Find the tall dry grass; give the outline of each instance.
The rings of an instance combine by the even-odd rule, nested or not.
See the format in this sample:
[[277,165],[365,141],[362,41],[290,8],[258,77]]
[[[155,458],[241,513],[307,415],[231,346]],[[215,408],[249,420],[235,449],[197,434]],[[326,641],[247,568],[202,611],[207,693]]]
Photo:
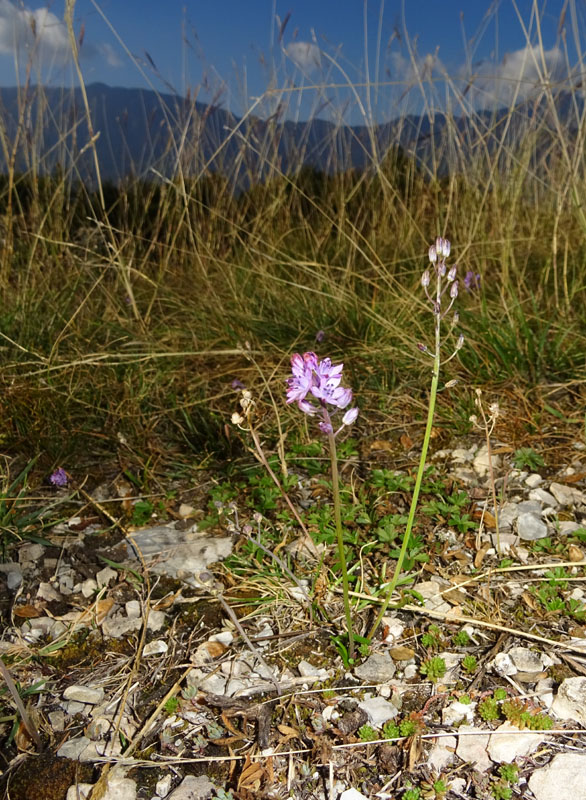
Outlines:
[[[0,141],[5,169],[0,188],[2,231],[0,266],[3,405],[0,429],[4,450],[46,450],[54,458],[89,448],[99,456],[116,448],[122,436],[139,448],[160,447],[179,441],[196,450],[229,451],[224,429],[233,396],[231,381],[239,377],[266,394],[266,380],[278,390],[291,351],[314,348],[315,332],[325,330],[328,353],[347,358],[362,407],[389,414],[395,394],[421,391],[421,374],[429,368],[413,345],[428,333],[417,286],[429,243],[436,235],[449,235],[462,270],[481,274],[481,293],[463,297],[462,324],[468,343],[455,370],[465,387],[472,383],[565,383],[584,380],[586,240],[585,108],[577,70],[583,62],[579,24],[570,18],[578,53],[563,87],[550,83],[538,16],[535,12],[525,35],[535,54],[540,80],[528,100],[513,92],[507,114],[480,112],[471,107],[468,90],[447,74],[441,80],[451,99],[442,116],[434,108],[434,86],[416,73],[430,129],[412,154],[397,144],[403,130],[414,121],[406,114],[395,123],[395,139],[382,146],[371,123],[373,94],[385,88],[373,77],[362,86],[345,81],[346,69],[333,57],[327,57],[323,82],[294,90],[272,84],[227,133],[220,131],[212,158],[202,156],[201,136],[211,137],[209,121],[196,104],[197,91],[173,106],[161,95],[167,173],[141,173],[140,163],[116,184],[103,180],[91,107],[76,57],[82,102],[75,117],[65,96],[60,109],[47,102],[46,92],[29,76],[19,90],[18,118],[0,120]],[[283,170],[277,138],[286,115],[294,116],[299,91],[313,95],[316,115],[326,99],[341,143],[362,149],[365,169],[348,169],[344,150],[321,171],[303,165],[312,148],[310,123],[294,159],[299,168]],[[344,124],[343,101],[349,94],[364,117],[360,134]],[[67,18],[74,55],[77,49],[70,1]],[[47,130],[58,130],[57,144],[46,150]],[[259,125],[260,113],[273,109],[273,117]],[[339,88],[340,114],[331,97]]]

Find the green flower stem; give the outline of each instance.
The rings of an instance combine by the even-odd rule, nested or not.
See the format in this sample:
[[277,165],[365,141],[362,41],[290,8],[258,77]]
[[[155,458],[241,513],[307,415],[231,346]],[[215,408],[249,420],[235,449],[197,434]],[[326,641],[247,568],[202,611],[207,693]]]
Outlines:
[[370,632],[368,639],[372,639],[389,605],[400,576],[406,553],[407,548],[414,522],[426,461],[431,435],[439,380],[440,366],[440,317],[438,312],[436,316],[435,335],[435,353],[433,365],[433,372],[431,385],[427,421],[418,470],[406,528],[403,538],[402,546],[399,555],[392,580],[383,603]]
[[331,469],[333,489],[334,515],[337,538],[338,549],[342,572],[343,596],[345,614],[348,636],[348,653],[349,659],[354,659],[354,639],[352,627],[352,619],[349,595],[349,584],[347,567],[344,548],[343,534],[341,516],[341,503],[339,485],[339,480],[336,445],[333,432],[329,432],[328,436],[331,464]]

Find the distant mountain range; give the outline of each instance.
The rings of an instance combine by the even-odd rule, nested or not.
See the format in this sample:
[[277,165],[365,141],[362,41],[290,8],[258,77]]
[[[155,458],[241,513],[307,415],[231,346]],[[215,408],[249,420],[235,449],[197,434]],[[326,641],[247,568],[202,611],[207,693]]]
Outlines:
[[[548,100],[525,101],[511,110],[482,111],[472,116],[411,115],[376,126],[338,126],[319,118],[306,122],[250,117],[239,118],[221,107],[202,104],[189,98],[140,89],[118,88],[96,83],[86,87],[102,180],[118,181],[130,176],[151,179],[161,176],[172,179],[180,167],[183,175],[197,175],[208,170],[223,172],[240,187],[280,172],[291,174],[304,165],[328,172],[366,168],[394,146],[440,175],[458,167],[461,154],[480,145],[493,152],[503,138],[509,146],[525,134],[529,120],[543,132],[555,130],[554,117],[561,121],[570,135],[575,135],[584,106],[583,99],[566,91],[556,94],[554,112]],[[81,90],[31,87],[26,96],[16,88],[0,88],[0,122],[4,133],[0,158],[0,171],[6,172],[14,141],[18,141],[16,165],[21,172],[32,168],[46,174],[75,164],[75,172],[83,181],[95,182],[95,168]]]

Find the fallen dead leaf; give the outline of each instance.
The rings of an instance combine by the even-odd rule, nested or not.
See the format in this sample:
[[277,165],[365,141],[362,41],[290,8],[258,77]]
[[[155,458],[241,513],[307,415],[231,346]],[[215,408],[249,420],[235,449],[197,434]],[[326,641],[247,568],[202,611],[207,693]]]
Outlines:
[[162,598],[158,602],[153,605],[153,610],[164,610],[172,606],[176,600],[180,597],[182,590],[180,589],[175,592],[176,593],[171,593]]
[[479,507],[475,507],[472,512],[472,519],[479,522],[482,522],[485,527],[491,529],[496,529],[497,522],[495,516],[490,512]]
[[407,451],[411,450],[413,446],[413,441],[407,433],[403,433],[400,437],[400,442],[404,450]]
[[491,547],[491,542],[485,542],[480,548],[477,552],[474,561],[474,566],[477,570],[480,568],[485,557],[487,553]]
[[262,779],[264,775],[264,770],[260,763],[256,762],[251,762],[250,756],[247,754],[243,768],[238,780],[237,791],[246,790],[257,793],[260,789],[262,783]]
[[30,605],[24,605],[20,606],[13,606],[13,612],[14,616],[27,619],[36,618],[42,616],[44,612],[34,606]]

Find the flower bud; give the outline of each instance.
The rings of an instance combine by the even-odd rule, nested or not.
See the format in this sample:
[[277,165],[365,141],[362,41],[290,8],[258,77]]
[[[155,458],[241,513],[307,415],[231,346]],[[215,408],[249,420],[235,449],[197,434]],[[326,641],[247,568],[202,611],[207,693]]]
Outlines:
[[435,244],[435,247],[438,257],[443,258],[449,257],[450,253],[451,246],[449,241],[441,237],[437,237]]
[[431,278],[429,269],[426,269],[423,274],[421,278],[421,283],[424,288],[429,286]]
[[454,299],[458,296],[458,281],[454,281],[454,282],[451,287],[450,292],[450,296],[453,300]]
[[436,263],[437,259],[437,251],[435,245],[431,245],[428,252],[429,257],[429,261],[434,264]]
[[444,388],[447,389],[448,389],[452,388],[458,384],[458,379],[452,379],[446,383]]
[[447,280],[450,282],[454,281],[456,277],[457,273],[457,265],[453,265],[448,272],[447,276]]
[[346,411],[342,419],[342,424],[347,426],[353,424],[358,416],[359,410],[356,406]]
[[332,434],[333,432],[333,428],[331,424],[324,421],[320,421],[319,423],[319,427],[322,432],[327,435]]
[[455,311],[453,317],[453,323],[454,325],[458,323],[459,321],[459,312],[457,311]]
[[457,341],[456,346],[456,352],[460,350],[464,344],[465,338],[463,334],[460,334]]
[[239,413],[238,412],[234,412],[231,417],[231,420],[232,424],[239,426],[243,424],[245,420],[243,416]]
[[446,273],[447,268],[445,262],[443,261],[442,260],[438,266],[438,272],[440,276],[440,277],[444,277]]
[[417,343],[417,347],[421,353],[427,353],[428,351],[428,349],[426,345],[422,343]]

